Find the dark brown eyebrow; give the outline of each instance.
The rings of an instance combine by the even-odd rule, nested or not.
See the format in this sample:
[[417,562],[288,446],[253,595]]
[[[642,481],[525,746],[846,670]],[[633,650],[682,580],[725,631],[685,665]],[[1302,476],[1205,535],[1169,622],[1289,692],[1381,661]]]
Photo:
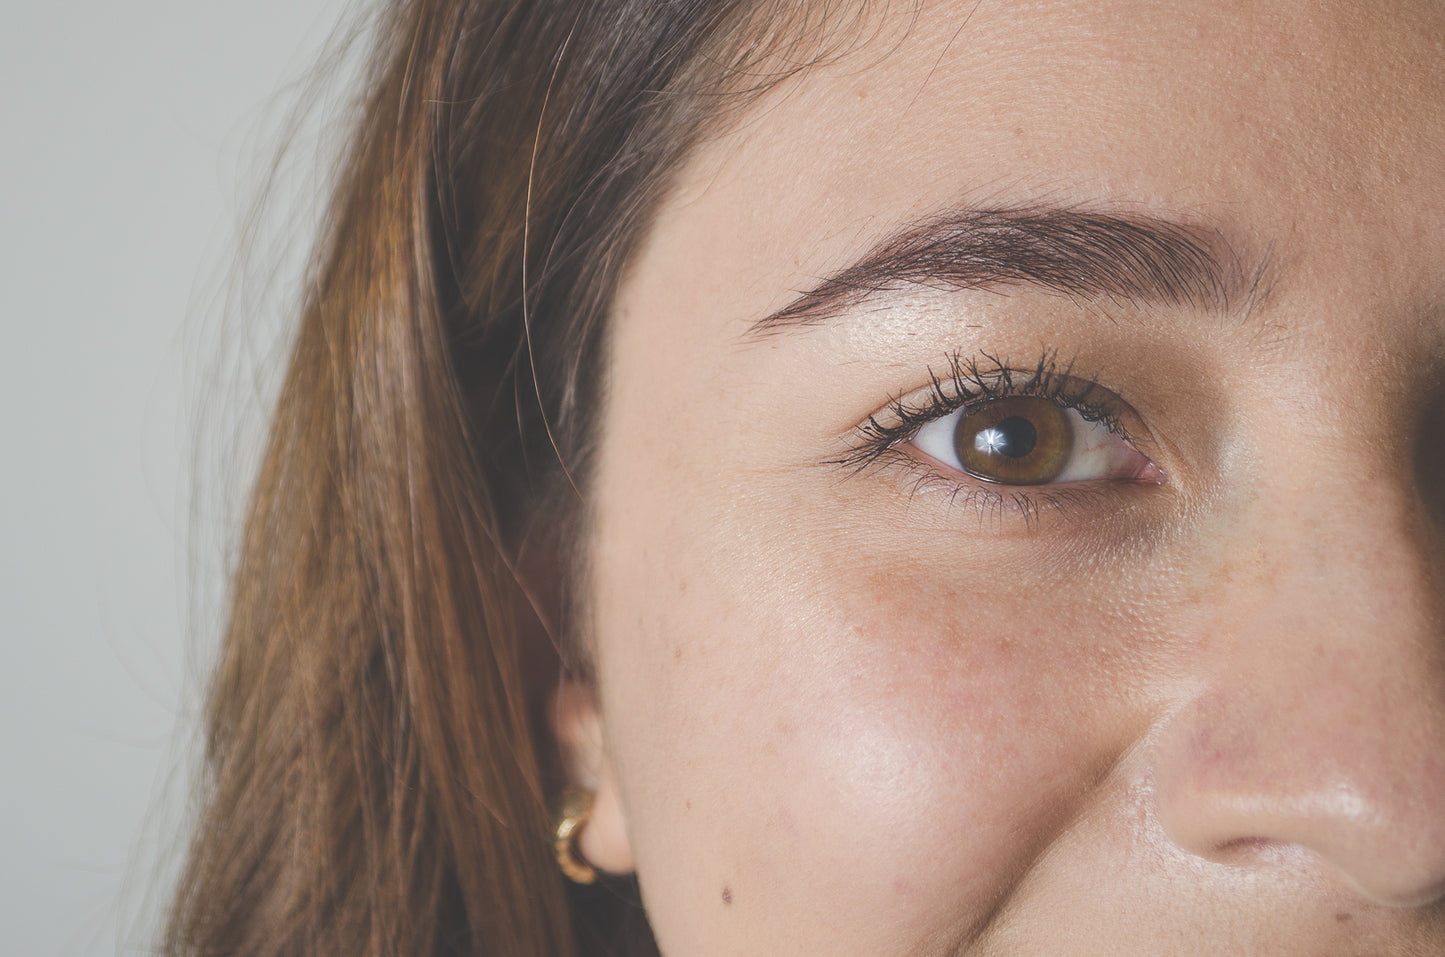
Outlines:
[[816,325],[890,289],[911,285],[953,290],[1030,284],[1083,300],[1115,298],[1168,306],[1227,311],[1257,288],[1261,270],[1244,270],[1219,232],[1144,215],[1107,214],[1049,207],[1017,209],[962,209],[907,227],[882,242],[859,260],[827,278],[778,311],[752,324],[747,337],[759,338],[784,329]]

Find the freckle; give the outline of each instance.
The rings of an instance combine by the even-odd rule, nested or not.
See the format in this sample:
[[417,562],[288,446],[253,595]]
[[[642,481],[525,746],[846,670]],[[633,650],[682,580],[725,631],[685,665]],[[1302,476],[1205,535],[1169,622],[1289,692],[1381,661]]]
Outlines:
[[688,589],[688,580],[684,578],[679,580],[678,585],[679,594],[685,594]]
[[1342,923],[1352,921],[1352,914],[1345,912],[1338,912],[1335,916],[1336,921]]
[[683,656],[683,651],[680,645],[674,649],[674,661],[681,661]]
[[725,906],[730,906],[733,899],[732,891],[729,886],[724,886],[721,893],[721,899]]
[[992,647],[998,662],[1005,663],[1011,661],[1014,656],[1015,648],[1015,641],[1013,636],[1008,634],[1000,634],[992,640]]
[[685,801],[685,810],[691,811],[693,806],[692,801],[689,799]]

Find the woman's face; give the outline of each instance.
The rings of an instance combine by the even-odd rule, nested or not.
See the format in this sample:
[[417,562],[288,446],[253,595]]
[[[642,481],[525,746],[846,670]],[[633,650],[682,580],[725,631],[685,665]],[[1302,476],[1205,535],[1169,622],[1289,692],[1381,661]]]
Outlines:
[[841,42],[847,51],[779,85],[688,161],[618,296],[595,488],[592,590],[602,741],[600,802],[620,808],[627,835],[601,815],[582,846],[602,863],[634,860],[650,918],[665,954],[1439,954],[1445,946],[1445,410],[1445,6],[1432,2],[934,1],[880,15]]

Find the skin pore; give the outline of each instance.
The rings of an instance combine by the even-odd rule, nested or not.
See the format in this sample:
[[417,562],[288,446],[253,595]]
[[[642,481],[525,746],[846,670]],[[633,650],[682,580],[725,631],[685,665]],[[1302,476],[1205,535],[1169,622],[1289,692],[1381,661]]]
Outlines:
[[[590,645],[596,657],[597,694],[566,689],[558,721],[578,777],[599,792],[581,851],[606,870],[635,870],[663,954],[1136,954],[1425,955],[1445,951],[1445,644],[1442,619],[1441,481],[1430,451],[1441,438],[1445,321],[1445,6],[1432,3],[930,1],[879,12],[850,53],[786,80],[688,161],[617,297],[591,507]],[[1057,404],[1083,403],[1108,463],[1136,453],[1154,467],[1033,486],[991,485],[924,451],[894,419],[988,396],[1030,390]],[[1139,225],[1193,249],[1213,280],[1174,297],[1118,277],[1169,262],[1119,237]],[[931,256],[888,256],[907,237],[938,244]],[[1000,263],[968,265],[1003,237],[1016,241]],[[1059,255],[1055,283],[1019,262]],[[1063,289],[1089,260],[1099,283]]]

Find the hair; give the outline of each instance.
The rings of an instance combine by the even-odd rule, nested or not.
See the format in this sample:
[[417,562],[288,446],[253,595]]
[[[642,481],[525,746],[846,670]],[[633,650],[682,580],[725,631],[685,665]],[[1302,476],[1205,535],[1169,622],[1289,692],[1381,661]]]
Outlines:
[[[221,652],[208,695],[202,810],[163,942],[167,955],[376,955],[645,953],[654,946],[624,888],[566,889],[549,851],[547,806],[560,780],[542,709],[564,668],[586,673],[585,645],[557,622],[580,556],[587,468],[604,382],[605,317],[617,283],[680,158],[736,105],[825,54],[783,44],[817,42],[829,5],[703,0],[395,0],[381,17],[358,114],[302,298],[299,326],[242,535]],[[551,583],[517,573],[532,562],[560,570]]]

